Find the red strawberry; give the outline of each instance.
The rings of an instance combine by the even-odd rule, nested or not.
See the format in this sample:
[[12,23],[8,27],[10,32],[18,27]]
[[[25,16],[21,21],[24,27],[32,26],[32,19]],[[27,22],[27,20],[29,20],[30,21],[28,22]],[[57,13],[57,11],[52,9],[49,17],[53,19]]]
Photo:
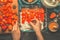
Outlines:
[[7,28],[7,26],[6,25],[2,25],[2,29],[4,32]]
[[12,0],[8,0],[9,3],[12,3],[14,1]]

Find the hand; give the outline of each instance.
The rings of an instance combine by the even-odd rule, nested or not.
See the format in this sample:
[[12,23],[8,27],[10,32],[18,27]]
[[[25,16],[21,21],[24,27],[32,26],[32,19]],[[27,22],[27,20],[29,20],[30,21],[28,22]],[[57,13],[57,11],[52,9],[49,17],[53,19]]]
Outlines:
[[20,32],[19,27],[17,22],[13,27],[12,35],[13,39],[14,40],[20,40]]
[[30,22],[30,24],[32,27],[34,31],[41,31],[41,25],[39,20],[35,18],[34,20],[36,20],[36,23]]
[[41,32],[40,33],[41,29],[41,25],[39,20],[35,18],[36,22],[32,23],[34,22],[30,22],[31,25],[36,34],[38,40],[44,40],[44,39]]

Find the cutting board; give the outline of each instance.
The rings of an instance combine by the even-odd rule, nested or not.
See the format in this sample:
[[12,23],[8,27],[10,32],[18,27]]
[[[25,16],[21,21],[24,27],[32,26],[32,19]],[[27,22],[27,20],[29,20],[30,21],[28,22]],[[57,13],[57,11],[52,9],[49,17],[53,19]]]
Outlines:
[[[13,26],[12,25],[12,30],[10,31],[8,31],[8,27],[4,32],[2,32],[2,28],[0,26],[0,34],[3,33],[11,33],[14,28],[14,26],[16,23],[16,21],[18,22],[18,0],[12,0],[12,3],[8,3],[7,5],[9,5],[13,8],[10,9],[15,13],[17,14],[17,20],[16,19],[15,23]],[[6,5],[5,3],[4,5]],[[0,2],[0,4],[1,4],[1,3]],[[12,14],[12,16],[13,16],[13,15]]]

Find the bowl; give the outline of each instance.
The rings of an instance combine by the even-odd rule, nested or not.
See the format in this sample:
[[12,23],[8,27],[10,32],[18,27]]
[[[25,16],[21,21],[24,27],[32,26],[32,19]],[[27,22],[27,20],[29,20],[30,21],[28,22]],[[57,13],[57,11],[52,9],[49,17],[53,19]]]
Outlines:
[[37,2],[39,0],[36,0],[29,2],[25,0],[22,0],[23,3],[28,4],[33,4]]
[[48,26],[48,29],[52,32],[57,32],[59,27],[58,23],[56,22],[50,22]]
[[59,3],[59,1],[53,0],[41,0],[41,2],[45,7],[50,8],[57,7]]

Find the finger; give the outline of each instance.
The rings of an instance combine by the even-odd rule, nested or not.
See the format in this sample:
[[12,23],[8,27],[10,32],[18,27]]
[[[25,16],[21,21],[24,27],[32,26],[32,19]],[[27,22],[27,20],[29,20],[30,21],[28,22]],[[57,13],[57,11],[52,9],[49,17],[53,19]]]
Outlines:
[[36,22],[40,22],[39,21],[36,17],[32,20],[36,20]]
[[34,25],[31,21],[30,24],[33,28],[34,26]]
[[18,22],[16,20],[16,25],[18,25]]
[[39,20],[40,24],[44,23],[40,20],[40,22]]
[[14,24],[12,32],[13,31],[18,29],[18,23],[17,21],[16,24]]
[[38,22],[40,21],[36,18],[33,18]]

